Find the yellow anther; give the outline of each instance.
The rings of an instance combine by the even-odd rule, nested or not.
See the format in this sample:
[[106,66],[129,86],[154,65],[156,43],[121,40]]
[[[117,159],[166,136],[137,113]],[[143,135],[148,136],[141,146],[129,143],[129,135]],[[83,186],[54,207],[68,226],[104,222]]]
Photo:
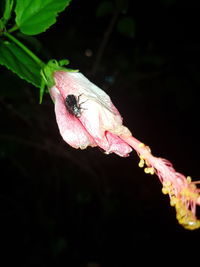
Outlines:
[[190,183],[192,182],[192,180],[191,176],[187,176],[187,182]]
[[154,173],[154,168],[152,167],[146,167],[144,170],[145,173],[153,175]]
[[139,146],[140,148],[145,147],[145,144],[144,143],[140,143]]
[[198,220],[191,220],[186,223],[188,224],[183,225],[186,229],[190,230],[194,230],[199,228],[200,226],[200,221]]
[[200,220],[197,220],[191,211],[192,210],[188,210],[183,204],[178,206],[180,207],[177,210],[177,204],[176,207],[177,215],[176,217],[179,223],[185,228],[189,230],[193,230],[199,228],[200,226]]
[[142,159],[140,159],[140,161],[138,165],[140,168],[143,168],[145,163],[146,162]]
[[168,194],[169,192],[168,188],[164,187],[162,189],[162,193],[164,194]]
[[151,151],[150,147],[144,144],[145,143],[141,143],[137,146],[139,146],[139,148],[145,148],[150,154],[151,152]]
[[[197,219],[195,215],[190,208],[187,203],[188,200],[197,200],[199,196],[197,192],[193,191],[193,184],[191,184],[182,189],[179,196],[176,195],[175,192],[173,184],[169,181],[164,181],[163,184],[162,193],[165,194],[169,194],[170,200],[170,205],[175,207],[176,213],[176,217],[178,221],[185,229],[192,230],[200,228],[200,220]],[[190,176],[189,178],[187,178],[189,184],[191,180]]]
[[144,172],[148,174],[149,172],[150,174],[150,169],[151,168],[147,167],[144,169]]
[[180,218],[181,217],[185,217],[187,215],[188,211],[188,209],[187,211],[185,207],[182,207],[179,211]]
[[150,174],[153,175],[155,171],[153,167],[151,167],[150,170]]
[[177,198],[176,197],[172,197],[170,201],[170,205],[173,206],[175,206],[177,202]]
[[141,154],[139,155],[140,159],[146,160],[145,159],[145,157]]

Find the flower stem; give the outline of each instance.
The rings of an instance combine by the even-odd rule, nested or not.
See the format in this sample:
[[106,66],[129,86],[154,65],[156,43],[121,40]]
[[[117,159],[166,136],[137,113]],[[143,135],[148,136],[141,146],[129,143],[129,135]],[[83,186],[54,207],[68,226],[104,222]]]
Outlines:
[[15,25],[7,31],[10,33],[13,32],[19,29],[17,25]]
[[12,35],[7,32],[2,33],[5,35],[3,36],[5,36],[17,45],[27,54],[42,68],[44,67],[45,63],[39,58],[28,48],[22,43]]

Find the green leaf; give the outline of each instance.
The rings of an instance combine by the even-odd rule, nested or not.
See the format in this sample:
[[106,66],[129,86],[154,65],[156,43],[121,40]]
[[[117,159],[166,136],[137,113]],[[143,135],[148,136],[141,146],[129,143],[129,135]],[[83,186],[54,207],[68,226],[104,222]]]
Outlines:
[[6,22],[10,19],[13,6],[14,2],[14,0],[6,0],[5,4],[5,8],[3,18]]
[[56,18],[59,12],[63,11],[69,4],[71,0],[17,0],[15,11],[16,13],[16,23],[21,32],[28,35],[35,35],[43,32],[56,22]]
[[18,46],[8,41],[4,41],[0,40],[0,64],[6,66],[7,68],[15,73],[21,78],[31,83],[36,87],[40,87],[41,82],[40,67],[33,59]]
[[43,99],[43,94],[44,96],[46,84],[45,83],[45,79],[42,79],[40,87],[39,98],[39,104],[41,104]]
[[54,83],[53,73],[56,71],[76,72],[78,72],[78,70],[69,69],[62,66],[64,65],[68,65],[69,64],[69,60],[65,59],[59,60],[61,61],[57,61],[54,59],[52,59],[45,65],[41,71],[41,74],[48,88],[50,88],[54,85],[55,81]]
[[14,2],[14,0],[6,0],[5,3],[5,7],[3,16],[0,20],[0,28],[1,30],[4,29],[5,26],[9,19],[10,19],[13,6]]
[[117,27],[118,31],[122,34],[133,38],[135,35],[135,23],[132,17],[127,17],[129,16],[125,17],[119,20]]
[[106,1],[102,1],[97,8],[96,15],[98,17],[102,17],[111,13],[114,11],[114,7],[112,2]]
[[69,65],[67,64],[69,64],[69,60],[67,59],[61,59],[63,60],[59,60],[58,64],[59,62],[59,66]]

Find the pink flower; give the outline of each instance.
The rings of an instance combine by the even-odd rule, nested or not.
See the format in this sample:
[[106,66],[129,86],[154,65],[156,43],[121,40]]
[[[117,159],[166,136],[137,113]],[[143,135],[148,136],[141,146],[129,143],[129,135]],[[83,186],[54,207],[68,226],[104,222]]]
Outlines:
[[104,150],[108,154],[113,152],[121,156],[125,157],[129,155],[133,148],[138,154],[140,158],[139,167],[144,167],[145,173],[156,174],[163,186],[162,192],[169,195],[170,199],[170,204],[175,207],[177,214],[177,220],[187,229],[193,230],[200,227],[200,221],[196,216],[196,205],[200,205],[200,190],[196,186],[197,182],[192,182],[190,177],[186,177],[175,170],[170,162],[164,159],[156,157],[151,154],[150,148],[132,136],[131,132],[122,123],[122,117],[111,101],[110,97],[102,90],[88,80],[85,76],[80,73],[72,72],[56,71],[54,74],[55,85],[50,89],[50,93],[55,105],[56,120],[62,137],[68,144],[75,148],[79,148],[84,149],[88,146],[98,146]]
[[[131,132],[126,127],[122,125],[122,119],[118,111],[112,103],[109,96],[102,90],[88,80],[85,76],[80,73],[70,72],[58,71],[54,73],[55,86],[50,89],[50,93],[55,103],[55,108],[56,118],[61,135],[66,142],[73,147],[84,149],[88,146],[98,146],[104,150],[108,154],[113,152],[123,157],[127,156],[132,150],[130,146],[119,137],[120,135],[131,136]],[[70,95],[75,96],[78,102],[77,105],[80,105],[80,109],[81,117],[76,117],[67,110],[65,103],[66,97]]]

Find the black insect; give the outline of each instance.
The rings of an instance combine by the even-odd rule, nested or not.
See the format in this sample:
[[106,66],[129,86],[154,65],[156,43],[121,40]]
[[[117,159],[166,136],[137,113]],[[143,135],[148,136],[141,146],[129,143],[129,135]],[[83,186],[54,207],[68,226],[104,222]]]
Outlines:
[[76,96],[72,94],[71,94],[67,96],[65,100],[65,104],[66,108],[70,114],[71,114],[78,118],[81,116],[82,112],[81,107],[79,103],[79,100],[80,94],[77,99]]

